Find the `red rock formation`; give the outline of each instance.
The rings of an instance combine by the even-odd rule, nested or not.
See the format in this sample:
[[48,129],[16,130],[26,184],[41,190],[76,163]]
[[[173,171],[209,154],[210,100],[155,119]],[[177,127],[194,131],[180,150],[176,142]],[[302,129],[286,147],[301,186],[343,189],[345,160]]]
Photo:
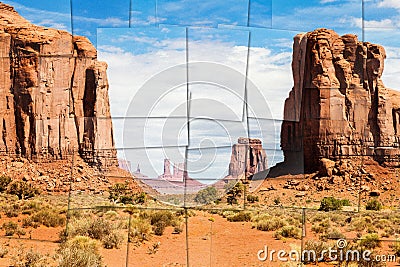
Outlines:
[[108,85],[106,71],[107,67],[106,63],[97,61],[96,50],[86,37],[73,37],[68,32],[34,25],[22,18],[11,6],[0,3],[0,127],[2,135],[0,139],[0,152],[10,154],[19,153],[26,157],[49,156],[55,158],[61,158],[67,153],[78,151],[84,159],[98,163],[106,163],[117,164],[113,138],[108,92]]
[[342,157],[373,155],[382,162],[389,159],[388,154],[399,155],[399,120],[400,92],[391,90],[385,87],[381,79],[386,55],[383,47],[379,45],[358,41],[357,36],[350,34],[340,36],[332,30],[324,29],[318,29],[312,32],[298,35],[294,37],[292,70],[294,79],[294,86],[285,102],[284,115],[284,120],[281,131],[281,145],[287,163],[304,159],[305,171],[312,171],[317,169],[321,158],[335,159]]
[[267,169],[267,159],[265,151],[262,147],[262,143],[260,139],[242,138],[238,138],[238,144],[233,144],[232,151],[231,160],[229,166],[229,172],[228,176],[237,177],[246,172],[246,178],[258,172],[263,171]]

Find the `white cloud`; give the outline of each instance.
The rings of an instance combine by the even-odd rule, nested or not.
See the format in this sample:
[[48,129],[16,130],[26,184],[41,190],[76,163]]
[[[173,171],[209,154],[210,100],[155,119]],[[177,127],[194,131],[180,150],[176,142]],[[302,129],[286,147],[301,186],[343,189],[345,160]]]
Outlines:
[[321,4],[325,4],[330,3],[337,2],[337,0],[321,0],[320,2]]
[[387,8],[391,8],[400,9],[400,1],[396,0],[383,0],[378,3],[378,7]]

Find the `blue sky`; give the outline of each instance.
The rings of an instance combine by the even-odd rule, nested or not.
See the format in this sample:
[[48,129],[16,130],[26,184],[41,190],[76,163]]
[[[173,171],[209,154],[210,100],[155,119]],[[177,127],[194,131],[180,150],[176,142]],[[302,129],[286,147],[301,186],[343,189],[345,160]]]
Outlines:
[[[215,125],[206,120],[192,121],[192,136],[179,133],[176,145],[183,154],[182,145],[193,144],[191,156],[196,154],[197,144],[205,145],[203,161],[209,160],[207,153],[214,153],[210,147],[213,142],[222,148],[218,151],[227,159],[214,165],[205,176],[226,174],[226,161],[229,161],[230,151],[225,149],[243,132],[263,139],[270,164],[282,160],[282,154],[279,150],[279,130],[283,115],[283,103],[293,85],[291,67],[292,38],[297,34],[323,27],[334,29],[340,34],[352,33],[358,35],[359,39],[384,45],[387,55],[383,81],[386,86],[395,89],[400,89],[400,71],[397,66],[400,59],[400,0],[364,0],[364,13],[361,0],[295,0],[291,1],[273,0],[227,0],[223,1],[207,0],[123,0],[101,1],[63,0],[9,1],[3,1],[13,5],[21,15],[36,24],[67,30],[75,34],[87,36],[98,49],[99,59],[107,62],[110,87],[111,112],[114,117],[115,132],[117,147],[122,148],[127,144],[123,138],[132,138],[133,133],[125,134],[124,127],[132,122],[127,123],[122,117],[153,117],[150,121],[152,133],[145,137],[156,144],[160,137],[158,132],[163,130],[164,121],[158,117],[177,117],[172,122],[179,126],[185,116],[214,118]],[[240,127],[245,112],[244,105],[246,74],[249,79],[248,92],[249,116],[261,119],[257,123],[252,118],[249,127]],[[150,159],[158,164],[142,164],[142,172],[153,173],[162,171],[162,157]],[[186,64],[188,60],[189,66],[189,92],[186,87]],[[128,153],[133,166],[137,165],[138,158]],[[191,164],[200,166],[204,163],[200,160]],[[186,102],[190,97],[191,103],[189,110]],[[145,121],[137,120],[140,126]]]

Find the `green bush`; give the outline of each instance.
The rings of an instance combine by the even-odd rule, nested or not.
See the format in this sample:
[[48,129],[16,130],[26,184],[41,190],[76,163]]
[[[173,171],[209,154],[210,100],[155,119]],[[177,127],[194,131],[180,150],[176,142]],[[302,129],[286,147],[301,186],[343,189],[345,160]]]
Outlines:
[[24,181],[14,181],[9,184],[6,192],[11,195],[15,195],[20,199],[26,199],[31,198],[39,194],[39,190],[32,185]]
[[7,222],[3,223],[2,228],[3,229],[5,230],[5,235],[8,236],[13,236],[17,231],[19,227],[18,224],[12,221]]
[[7,188],[12,181],[12,179],[10,177],[3,175],[1,176],[0,177],[0,192],[4,192],[8,189]]
[[[307,264],[308,263],[313,262],[317,262],[317,259],[319,262],[323,262],[328,259],[328,255],[322,251],[328,251],[330,246],[325,242],[321,241],[307,240],[304,246],[304,250],[310,251],[314,251],[316,256],[315,258],[312,258],[312,256],[308,257],[306,253],[305,255],[306,255],[303,259],[303,263]],[[325,255],[325,257],[321,259],[318,259],[323,255]]]
[[105,248],[117,248],[122,242],[122,238],[114,225],[107,218],[103,217],[91,217],[87,218],[83,217],[83,218],[76,220],[71,221],[68,233],[62,232],[60,236],[61,241],[65,240],[68,238],[72,238],[76,236],[85,236],[97,240],[101,241]]
[[317,224],[313,224],[311,228],[312,231],[316,233],[323,233],[327,232],[331,225],[330,224],[330,220],[328,219],[322,221]]
[[97,241],[90,238],[86,236],[77,236],[61,244],[58,253],[60,259],[59,263],[59,267],[79,267],[83,266],[88,267],[97,267],[104,266],[101,256],[99,252],[99,245]]
[[397,239],[393,244],[392,246],[391,246],[394,253],[397,257],[400,257],[400,239]]
[[215,201],[218,197],[218,193],[217,189],[213,186],[210,186],[198,191],[194,199],[195,202],[202,204],[209,204]]
[[336,239],[344,239],[345,237],[345,236],[339,229],[335,228],[331,229],[330,229],[324,234],[320,236],[322,237],[319,237],[323,240],[332,239],[338,240]]
[[246,199],[247,199],[248,202],[253,203],[257,202],[259,201],[259,197],[257,196],[251,195],[247,195]]
[[246,222],[251,221],[252,217],[252,214],[250,212],[240,211],[241,212],[237,212],[232,215],[226,217],[228,221],[233,222]]
[[362,239],[359,240],[359,244],[361,248],[369,249],[373,249],[381,246],[381,242],[379,238],[379,235],[375,233],[371,233],[373,234],[367,234],[360,238]]
[[321,201],[319,210],[322,211],[330,211],[341,210],[344,205],[349,205],[349,201],[347,200],[343,200],[337,199],[333,197],[324,197]]
[[130,188],[128,183],[117,183],[115,184],[109,188],[109,199],[115,202],[117,202],[125,204],[143,204],[145,203],[147,199],[147,195],[143,192],[139,193],[132,193],[132,189]]
[[232,188],[231,185],[232,184],[228,184],[226,192],[227,196],[227,200],[228,204],[232,205],[238,203],[238,197],[240,197],[244,190],[244,186],[241,182],[237,182]]
[[286,221],[278,217],[274,217],[270,219],[262,219],[257,222],[256,223],[256,227],[258,230],[265,231],[274,231],[287,225]]
[[130,225],[129,238],[129,242],[141,243],[149,239],[151,235],[152,229],[152,227],[148,220],[146,220],[142,218],[133,218],[131,221]]
[[20,208],[19,204],[15,203],[14,204],[5,206],[4,208],[4,212],[6,216],[10,218],[14,217],[18,217],[18,216],[20,212]]
[[275,237],[278,239],[287,238],[291,238],[300,239],[301,237],[301,231],[299,228],[289,225],[291,226],[285,225],[287,226],[284,226],[280,229],[275,232]]
[[369,210],[378,211],[382,209],[382,205],[376,198],[372,198],[374,199],[369,200],[366,205],[366,210]]
[[52,209],[45,209],[37,212],[30,216],[32,222],[39,223],[45,226],[50,227],[64,226],[66,220],[65,216],[60,214],[61,213],[57,211]]
[[113,231],[109,234],[103,237],[102,240],[104,248],[109,249],[115,248],[119,248],[119,247],[123,240],[122,241],[123,237],[118,233]]

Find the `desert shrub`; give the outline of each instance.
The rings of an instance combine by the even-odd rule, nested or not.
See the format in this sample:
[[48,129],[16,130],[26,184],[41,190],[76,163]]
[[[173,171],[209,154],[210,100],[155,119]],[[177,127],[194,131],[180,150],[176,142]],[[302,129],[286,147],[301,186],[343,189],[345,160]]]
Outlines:
[[6,216],[10,218],[14,217],[18,217],[18,216],[20,212],[20,208],[19,204],[15,203],[11,205],[6,205],[4,208],[4,212]]
[[37,212],[32,215],[31,216],[32,222],[35,222],[43,225],[48,227],[52,227],[63,226],[65,223],[65,216],[60,214],[58,211],[51,209],[45,209]]
[[89,221],[89,226],[87,229],[87,233],[86,233],[89,237],[94,239],[101,240],[112,232],[113,228],[111,222],[106,219],[102,217],[98,218],[94,218]]
[[259,201],[259,197],[254,195],[250,195],[249,193],[246,198],[248,202],[253,203],[257,202]]
[[307,240],[304,246],[304,250],[313,251],[314,251],[316,256],[314,259],[312,254],[311,253],[309,257],[308,254],[304,254],[303,259],[303,263],[308,264],[306,263],[316,262],[318,258],[319,263],[320,262],[327,260],[328,256],[325,252],[325,258],[320,258],[323,253],[323,251],[328,251],[330,246],[326,242],[322,241]]
[[233,187],[229,183],[226,189],[227,199],[228,204],[232,205],[238,203],[238,197],[240,197],[244,190],[244,186],[241,182],[237,182]]
[[58,253],[60,260],[59,267],[79,267],[83,266],[88,267],[96,267],[103,266],[102,258],[99,252],[99,245],[97,241],[90,238],[86,236],[75,236],[75,237],[61,244]]
[[117,218],[118,214],[117,212],[113,210],[111,210],[107,211],[104,215],[107,219],[113,220]]
[[317,224],[312,225],[311,230],[316,233],[324,233],[329,229],[330,225],[330,221],[328,220],[324,220]]
[[142,218],[132,218],[131,223],[130,221],[129,241],[131,242],[140,243],[145,241],[148,240],[151,235],[152,229],[152,227],[148,220],[146,220]]
[[12,179],[10,177],[3,175],[1,176],[0,177],[0,192],[4,192],[8,189],[7,188],[12,181]]
[[155,211],[150,214],[150,222],[153,227],[154,234],[161,236],[163,234],[165,227],[172,225],[173,217],[173,216],[172,212],[168,211]]
[[371,210],[378,211],[382,209],[382,205],[376,198],[372,198],[374,199],[369,200],[366,205],[366,210]]
[[114,231],[109,234],[103,237],[102,240],[104,248],[109,249],[115,248],[119,248],[119,247],[123,240],[123,237],[118,233]]
[[330,211],[341,210],[343,206],[343,204],[347,204],[346,199],[345,201],[331,197],[324,197],[321,201],[319,210],[322,211]]
[[183,230],[183,229],[181,225],[176,225],[178,226],[174,226],[173,234],[180,234]]
[[344,239],[345,237],[345,236],[339,229],[335,228],[330,228],[326,233],[321,235],[320,237],[322,240],[333,239]]
[[233,222],[238,222],[251,221],[252,216],[251,212],[239,211],[241,212],[237,212],[230,216],[226,217],[228,221]]
[[259,221],[264,220],[268,220],[272,218],[272,215],[271,215],[267,213],[258,213],[260,214],[253,215],[252,218],[252,222],[257,223]]
[[369,249],[373,249],[381,246],[381,242],[379,238],[379,235],[375,233],[371,233],[373,234],[367,234],[362,237],[361,238],[359,241],[359,246],[362,248]]
[[374,225],[379,229],[385,229],[391,226],[392,223],[387,219],[379,219],[379,220],[374,222]]
[[18,224],[12,221],[7,222],[3,223],[2,228],[3,229],[5,230],[5,235],[8,236],[13,236],[16,232],[17,231],[19,226],[18,225]]
[[26,199],[31,198],[39,194],[39,190],[29,183],[28,183],[24,181],[12,181],[8,186],[6,191],[8,194],[15,195],[20,199]]
[[162,235],[164,231],[165,227],[171,226],[175,226],[180,225],[181,221],[181,218],[179,214],[166,210],[159,210],[157,211],[153,211],[147,214],[148,218],[150,221],[150,223],[153,227],[154,234],[158,235]]
[[278,229],[287,225],[286,221],[278,217],[274,217],[270,219],[260,220],[257,223],[256,221],[256,225],[255,225],[258,230],[267,231],[274,231]]
[[196,197],[195,195],[194,201],[201,204],[209,204],[215,201],[218,197],[218,193],[217,189],[213,186],[209,186],[197,192]]
[[372,225],[372,218],[368,216],[364,216],[362,217],[354,218],[351,223],[351,229],[355,231],[361,232],[363,231]]
[[25,201],[21,208],[23,214],[28,214],[30,215],[34,213],[35,212],[39,211],[44,208],[41,202],[36,200],[27,200],[29,201]]
[[117,202],[125,204],[144,204],[146,201],[147,197],[146,193],[143,192],[139,193],[132,193],[132,189],[130,188],[128,183],[117,183],[112,186],[108,189],[109,195],[109,199],[115,202]]
[[22,227],[25,228],[32,227],[36,229],[37,228],[40,226],[40,223],[36,222],[35,223],[30,215],[29,217],[23,218],[22,221]]
[[275,237],[278,239],[287,238],[291,238],[300,239],[301,237],[301,231],[299,228],[289,225],[291,226],[285,225],[287,226],[284,226],[275,232]]
[[87,218],[83,217],[83,218],[71,221],[68,233],[62,232],[60,233],[60,237],[61,241],[64,241],[68,238],[72,238],[76,236],[84,236],[101,241],[105,248],[118,248],[122,241],[122,237],[114,225],[107,218],[103,217],[91,217]]
[[327,219],[329,220],[330,218],[329,214],[323,213],[318,212],[315,216],[312,217],[310,221],[313,223],[318,222],[320,222]]
[[384,232],[387,238],[388,237],[394,235],[396,233],[394,229],[391,227],[385,227],[384,230]]
[[349,200],[348,199],[345,199],[341,200],[342,207],[343,206],[351,206],[351,204]]
[[397,239],[393,244],[391,247],[394,253],[397,257],[400,257],[400,239]]

